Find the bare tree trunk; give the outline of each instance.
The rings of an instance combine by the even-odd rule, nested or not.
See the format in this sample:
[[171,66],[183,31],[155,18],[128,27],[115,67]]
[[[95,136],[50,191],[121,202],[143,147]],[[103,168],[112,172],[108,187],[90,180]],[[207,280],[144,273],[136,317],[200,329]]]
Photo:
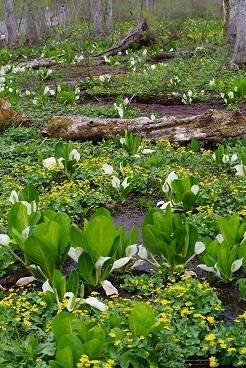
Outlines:
[[108,35],[109,34],[112,32],[112,23],[113,11],[113,7],[112,0],[103,0],[103,33]]
[[34,45],[37,41],[37,29],[34,15],[33,8],[32,0],[25,0],[25,28],[26,40],[29,46],[30,46]]
[[14,1],[12,0],[6,0],[4,1],[5,9],[5,21],[8,34],[8,45],[11,47],[16,47],[17,43],[17,30],[15,13],[14,6]]
[[144,9],[144,0],[138,0],[139,14],[139,19],[142,19],[142,17]]
[[237,23],[236,18],[236,9],[237,1],[239,0],[225,0],[223,1],[224,9],[224,34],[228,44],[231,46],[234,46],[236,38],[236,27]]
[[102,34],[102,0],[90,0],[90,10],[93,21],[94,26],[95,36],[98,38],[100,38]]
[[47,34],[48,30],[48,26],[46,16],[46,7],[40,7],[40,34],[43,35]]
[[147,11],[151,12],[152,13],[154,12],[155,6],[155,0],[146,0],[146,7]]
[[93,20],[95,33],[97,38],[99,38],[102,36],[110,34],[112,31],[112,10],[113,12],[112,0],[90,0],[90,9]]
[[238,65],[238,66],[246,64],[246,0],[237,0],[237,5],[236,20],[237,26],[236,41],[233,58],[232,59],[232,63]]

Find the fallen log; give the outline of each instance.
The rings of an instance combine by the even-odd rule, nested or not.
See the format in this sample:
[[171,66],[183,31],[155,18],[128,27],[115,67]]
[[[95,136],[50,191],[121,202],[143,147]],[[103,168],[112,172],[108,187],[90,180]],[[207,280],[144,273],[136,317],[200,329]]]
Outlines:
[[148,61],[153,62],[157,62],[169,60],[174,59],[180,57],[185,58],[183,59],[188,59],[194,56],[195,54],[195,52],[191,51],[186,51],[182,52],[162,52],[157,54],[151,55],[148,59]]
[[57,63],[54,58],[38,58],[18,64],[17,66],[21,68],[34,69],[38,69],[42,67],[46,67],[48,68],[56,65]]
[[173,116],[165,116],[159,119],[153,121],[146,117],[142,117],[135,119],[122,119],[100,118],[93,118],[85,116],[55,116],[49,122],[47,128],[43,132],[51,137],[75,140],[92,140],[96,141],[105,138],[111,138],[119,134],[123,134],[126,129],[138,133],[143,137],[153,140],[164,139],[181,142],[185,142],[195,138],[202,140],[212,140],[216,141],[230,137],[241,137],[246,136],[246,116],[238,111],[230,112],[223,112],[215,110],[208,110],[205,114],[184,118],[180,118]]
[[123,38],[120,42],[112,46],[112,47],[105,51],[98,54],[94,55],[94,58],[100,58],[107,57],[115,55],[119,52],[122,52],[130,48],[135,47],[148,46],[153,44],[155,40],[154,36],[153,35],[150,31],[147,23],[145,20],[141,20],[138,24],[136,28],[128,32],[127,36]]

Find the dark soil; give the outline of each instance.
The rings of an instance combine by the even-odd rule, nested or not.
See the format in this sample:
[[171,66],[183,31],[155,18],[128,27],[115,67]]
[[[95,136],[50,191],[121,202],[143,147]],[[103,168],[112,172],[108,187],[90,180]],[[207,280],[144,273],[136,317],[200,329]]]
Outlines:
[[[123,225],[128,231],[134,226],[135,226],[139,229],[141,229],[142,224],[143,220],[144,210],[139,208],[134,207],[136,208],[129,208],[128,207],[126,211],[123,210],[115,215],[114,220],[116,226],[120,226]],[[141,234],[139,233],[140,238],[142,238]]]
[[217,103],[198,103],[190,105],[179,104],[169,105],[154,103],[149,104],[143,103],[131,103],[131,107],[139,109],[141,112],[141,114],[147,114],[148,117],[151,114],[157,114],[173,116],[182,117],[188,117],[202,114],[206,112],[211,109],[215,109],[221,111],[226,111],[226,108]]
[[[176,100],[173,100],[163,96],[163,98],[159,97],[154,98],[150,96],[149,97],[139,96],[135,96],[130,105],[131,108],[137,110],[140,116],[145,116],[150,117],[151,114],[157,114],[161,116],[165,115],[170,116],[175,116],[181,118],[189,117],[203,114],[204,113],[211,109],[221,111],[229,111],[225,106],[216,101],[212,102],[196,103],[191,104],[193,105],[185,105]],[[112,97],[112,96],[105,97],[99,96],[87,96],[83,101],[83,103],[87,103],[94,104],[98,106],[111,106],[115,100],[117,96]],[[240,110],[243,114],[246,114],[246,104],[243,104]]]

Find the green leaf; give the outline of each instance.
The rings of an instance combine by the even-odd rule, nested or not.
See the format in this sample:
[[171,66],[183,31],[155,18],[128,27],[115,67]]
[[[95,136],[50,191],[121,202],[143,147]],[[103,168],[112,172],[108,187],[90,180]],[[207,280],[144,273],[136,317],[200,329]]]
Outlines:
[[54,269],[57,259],[57,249],[53,246],[45,241],[43,241],[35,236],[29,236],[26,241],[24,246],[25,258],[25,263],[28,265],[34,264],[39,266],[48,279],[52,282]]
[[85,354],[89,356],[90,359],[98,358],[103,351],[104,347],[104,341],[101,340],[96,338],[94,338],[90,340],[86,342],[85,342],[83,346]]
[[112,217],[110,211],[105,208],[101,208],[97,209],[94,213],[91,218],[94,218],[98,216],[104,216],[109,218],[112,219]]
[[80,247],[84,248],[84,236],[83,232],[77,225],[73,224],[71,227],[71,245],[74,247]]
[[84,252],[81,255],[79,258],[78,266],[79,268],[79,272],[80,276],[85,283],[96,286],[95,264],[94,262],[88,254]]
[[66,347],[62,350],[57,351],[56,355],[56,359],[57,363],[61,365],[64,368],[74,368],[73,354],[70,347]]
[[62,312],[58,314],[57,314],[52,323],[52,327],[51,329],[54,335],[54,337],[57,343],[59,342],[63,335],[69,334],[73,334],[73,320],[76,320],[74,316],[68,312]]
[[79,275],[77,271],[75,270],[73,270],[70,274],[70,275],[67,281],[67,285],[66,288],[67,292],[71,292],[76,296],[78,295],[79,289]]
[[149,334],[155,323],[155,318],[153,310],[148,304],[144,303],[137,303],[134,307],[128,318],[130,331],[134,334],[133,335],[138,337],[142,336],[146,336]]
[[70,240],[70,229],[71,231],[70,219],[68,215],[64,213],[60,212],[55,216],[54,220],[54,222],[55,220],[59,227],[58,235],[59,233],[58,242],[58,246],[59,254],[62,255],[65,251],[67,247]]
[[25,186],[25,187],[20,194],[19,199],[20,197],[20,200],[26,201],[30,203],[34,201],[37,203],[38,203],[39,199],[39,194],[34,185],[30,184],[29,184]]
[[59,368],[64,367],[58,363],[59,362],[53,361],[49,361],[49,367],[54,368]]
[[117,235],[117,232],[112,220],[110,218],[103,216],[96,216],[90,220],[85,232],[86,239],[87,243],[87,251],[90,255],[96,262],[100,256],[108,256],[113,245],[115,239]]
[[70,334],[64,334],[59,340],[59,342],[57,346],[57,354],[60,350],[64,350],[65,348],[69,348],[70,352],[71,350],[73,355],[73,360],[74,364],[77,364],[81,356],[84,352],[83,345],[81,341],[76,335]]
[[13,205],[9,212],[7,217],[8,223],[8,232],[11,238],[14,229],[20,233],[21,234],[23,230],[29,226],[29,217],[27,213],[27,209],[26,206],[19,202]]
[[62,301],[66,292],[66,278],[60,271],[55,269],[54,272],[53,281],[52,285],[57,291],[58,296],[60,301]]

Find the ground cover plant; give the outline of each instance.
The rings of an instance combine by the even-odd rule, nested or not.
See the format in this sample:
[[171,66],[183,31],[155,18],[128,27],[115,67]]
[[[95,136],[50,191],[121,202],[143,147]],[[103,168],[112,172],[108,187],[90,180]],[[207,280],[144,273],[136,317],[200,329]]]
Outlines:
[[[115,19],[112,31],[99,37],[96,23],[91,23],[86,6],[78,21],[56,26],[34,45],[27,45],[21,39],[16,49],[0,44],[0,333],[0,367],[73,368],[119,368],[246,367],[246,137],[228,133],[229,139],[202,137],[178,141],[182,132],[173,140],[162,138],[151,140],[141,131],[132,131],[131,123],[136,117],[153,127],[162,115],[193,117],[214,107],[225,112],[233,110],[232,117],[245,116],[246,77],[245,68],[231,68],[231,47],[225,44],[223,24],[220,16],[207,17],[199,7],[203,16],[160,18],[156,12],[163,12],[164,5],[157,1],[155,13],[132,6],[126,19]],[[129,121],[128,128],[110,138],[106,135],[94,140],[72,140],[52,137],[47,128],[54,116],[59,116],[59,125],[66,125],[65,116],[87,116],[91,122],[91,130],[95,129],[95,121]],[[154,42],[146,45],[136,44],[111,56],[106,51],[122,39],[135,25],[134,14],[137,10],[146,17]],[[47,1],[46,6],[53,10],[54,3]],[[11,118],[6,119],[6,113],[11,107]],[[21,9],[17,3],[15,11],[20,14]]]

